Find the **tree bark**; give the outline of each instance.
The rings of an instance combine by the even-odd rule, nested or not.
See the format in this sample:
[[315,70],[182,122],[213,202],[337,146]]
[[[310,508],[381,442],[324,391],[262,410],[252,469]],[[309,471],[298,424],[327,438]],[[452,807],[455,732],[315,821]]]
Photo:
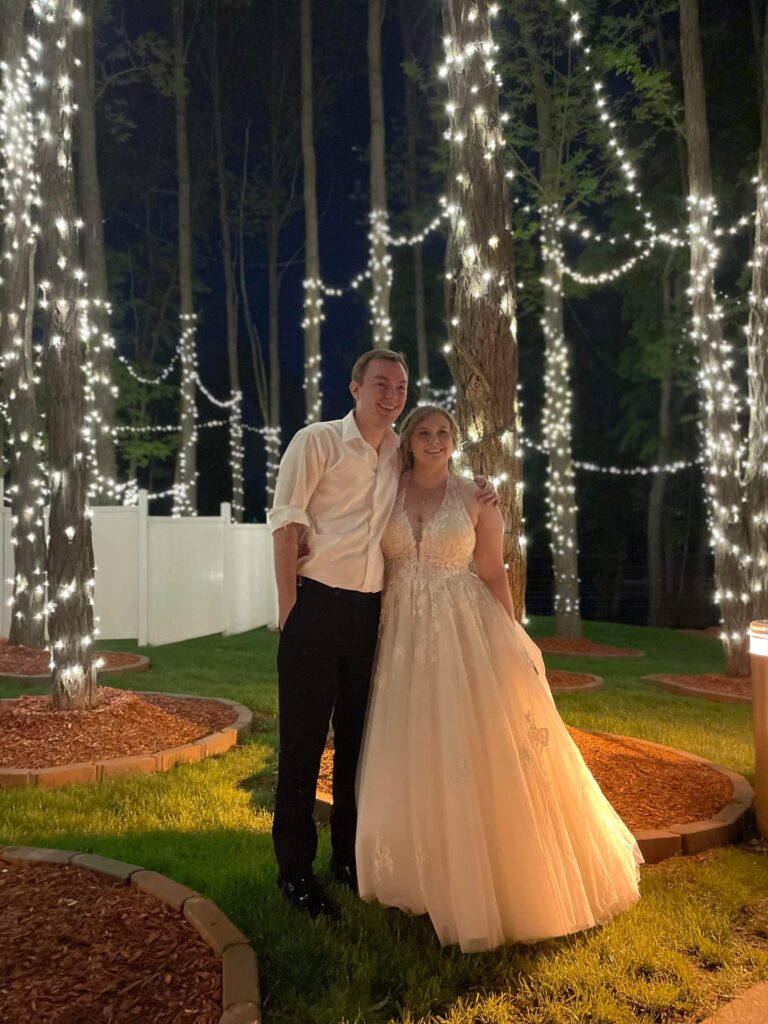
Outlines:
[[[426,309],[422,244],[418,243],[412,246],[413,255],[415,324],[418,376],[417,387],[420,402],[428,402],[430,398],[430,378],[426,324]],[[416,90],[412,77],[406,74],[405,83],[406,146],[406,187],[408,207],[412,214],[411,230],[416,228],[413,218],[419,199],[417,146],[418,140],[418,115]],[[414,51],[408,3],[402,0],[400,16],[403,53],[406,61],[414,61]]]
[[196,319],[194,308],[190,198],[191,193],[187,123],[187,90],[184,27],[184,0],[172,0],[174,72],[174,91],[176,111],[176,136],[178,191],[179,276],[181,331],[181,410],[180,414],[181,440],[177,461],[176,478],[177,491],[174,503],[174,515],[197,515],[197,452],[196,390],[197,384]]
[[748,539],[742,515],[742,491],[740,483],[740,430],[738,420],[738,392],[732,378],[715,290],[716,244],[709,143],[697,0],[680,0],[680,26],[689,188],[689,220],[691,267],[692,338],[698,348],[700,393],[705,439],[705,487],[708,495],[715,566],[716,601],[720,608],[729,676],[749,674],[748,633],[751,598],[743,578],[742,556],[747,550]]
[[547,480],[546,487],[547,515],[553,564],[555,636],[570,639],[580,638],[582,634],[578,569],[578,544],[576,491],[572,452],[572,387],[570,377],[570,356],[565,335],[562,272],[556,256],[562,251],[555,209],[544,212],[542,229],[543,289],[544,306],[542,324],[545,340],[544,406],[542,417],[543,436],[547,450]]
[[529,62],[536,108],[539,160],[539,182],[542,195],[542,278],[544,310],[541,322],[545,340],[544,407],[542,417],[543,438],[547,449],[547,515],[553,564],[555,635],[572,640],[582,636],[578,568],[578,542],[575,476],[572,454],[572,386],[570,376],[570,355],[565,334],[563,299],[563,278],[559,260],[563,251],[558,223],[562,202],[562,149],[555,137],[553,118],[555,101],[541,70],[541,59],[532,28],[525,12],[520,12],[519,21],[522,40]]
[[766,19],[763,35],[761,78],[762,83],[761,125],[752,281],[748,330],[749,425],[747,462],[744,487],[748,512],[747,525],[750,557],[749,572],[752,618],[768,620],[768,430],[765,425],[768,421],[768,19]]
[[[221,236],[225,284],[225,301],[227,332],[227,349],[230,389],[233,396],[241,393],[238,346],[238,308],[230,218],[222,117],[217,24],[214,14],[214,27],[211,48],[211,89],[212,93]],[[233,407],[230,425],[230,461],[232,473],[232,511],[236,522],[242,522],[244,511],[244,491],[242,425]]]
[[522,469],[519,448],[519,423],[517,398],[518,354],[510,205],[499,150],[502,143],[496,75],[485,68],[487,57],[482,48],[492,44],[488,0],[443,0],[444,33],[447,38],[446,74],[451,114],[450,137],[449,198],[452,226],[446,258],[447,274],[446,302],[449,327],[449,361],[457,388],[457,412],[462,433],[468,440],[465,452],[472,470],[498,480],[500,505],[505,523],[505,554],[516,615],[524,615],[525,563],[522,530]]
[[374,348],[390,348],[392,336],[392,327],[390,317],[390,298],[392,279],[391,257],[388,250],[389,234],[387,204],[385,147],[385,126],[381,47],[382,0],[368,0],[368,47],[370,126],[370,193],[371,199],[370,226],[370,262],[372,290],[370,304]]
[[312,0],[301,0],[301,62],[303,191],[305,218],[305,270],[304,293],[304,380],[306,423],[322,420],[321,367],[321,325],[324,318],[319,251],[315,145],[314,140],[314,100],[312,34]]
[[115,435],[115,406],[116,392],[113,370],[114,339],[111,333],[107,270],[104,245],[101,194],[98,170],[95,112],[94,1],[86,0],[82,5],[85,21],[77,34],[79,64],[75,69],[78,110],[78,140],[77,159],[79,204],[84,223],[82,236],[85,274],[88,286],[89,351],[92,371],[88,397],[88,412],[91,442],[91,458],[89,492],[91,499],[102,505],[117,504],[119,496],[115,489],[117,470]]
[[39,24],[45,92],[45,121],[40,135],[39,162],[42,204],[41,259],[43,307],[46,311],[43,352],[50,475],[50,509],[47,569],[49,606],[48,628],[52,651],[52,704],[55,709],[88,709],[97,702],[97,668],[92,656],[93,624],[93,556],[90,515],[86,505],[87,463],[84,435],[85,405],[83,384],[84,342],[79,334],[80,298],[78,281],[73,271],[78,265],[77,215],[72,160],[73,1],[63,0]]
[[[280,390],[281,384],[279,313],[281,283],[278,265],[279,259],[279,243],[280,237],[279,212],[277,208],[277,196],[274,192],[269,214],[268,235],[269,344],[269,427],[274,438],[274,431],[279,431],[281,423]],[[269,459],[267,466],[267,490],[270,495],[274,493],[279,460]]]
[[29,228],[33,198],[38,192],[33,155],[37,133],[32,110],[31,78],[25,51],[24,14],[27,0],[8,0],[0,12],[0,148],[2,152],[2,191],[5,227],[2,238],[2,252],[6,255],[0,291],[0,358],[2,362],[2,394],[6,409],[10,453],[12,540],[14,555],[14,570],[10,643],[39,649],[45,647],[45,532],[43,519],[44,493],[41,487],[46,472],[40,464],[43,445],[36,395],[32,332],[35,303],[35,239]]

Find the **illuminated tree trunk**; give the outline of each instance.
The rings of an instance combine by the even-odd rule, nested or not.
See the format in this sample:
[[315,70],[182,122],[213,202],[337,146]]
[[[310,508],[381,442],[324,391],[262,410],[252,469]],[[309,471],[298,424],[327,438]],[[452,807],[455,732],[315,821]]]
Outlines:
[[304,381],[306,422],[311,423],[322,419],[322,401],[320,380],[321,368],[321,326],[323,319],[323,302],[319,253],[315,147],[314,140],[312,33],[312,0],[301,0],[301,74],[302,108],[301,121],[302,135],[303,191],[305,218],[305,270],[304,293]]
[[570,356],[565,338],[562,275],[558,258],[561,247],[556,211],[550,209],[543,216],[543,309],[542,324],[545,341],[544,407],[542,416],[543,438],[548,451],[546,495],[548,524],[553,565],[555,633],[558,637],[574,639],[582,636],[578,570],[577,512],[575,478],[572,455],[572,388],[570,376]]
[[[430,400],[430,380],[426,323],[426,310],[422,243],[413,244],[413,268],[416,344],[418,372],[418,398],[422,403]],[[419,199],[417,150],[418,134],[418,118],[416,88],[411,75],[405,76],[406,149],[406,190],[409,209],[415,214]],[[408,4],[402,2],[400,16],[403,53],[406,61],[414,61],[414,55]]]
[[111,334],[107,271],[103,233],[101,196],[96,146],[93,0],[85,0],[82,6],[85,20],[76,40],[79,62],[75,69],[78,110],[78,141],[77,158],[79,203],[84,223],[83,234],[84,265],[88,287],[89,351],[92,370],[88,398],[88,416],[91,435],[90,497],[95,503],[103,505],[116,503],[118,499],[115,489],[117,470],[114,428],[116,390],[113,378],[114,339]]
[[388,251],[388,222],[386,181],[384,100],[381,55],[381,37],[382,7],[381,0],[368,0],[368,45],[370,124],[370,184],[371,204],[370,221],[371,319],[373,327],[373,345],[377,348],[388,348],[391,342],[390,297],[392,279],[391,258]]
[[729,675],[745,675],[750,671],[747,638],[751,601],[741,559],[747,551],[748,540],[742,514],[742,489],[740,483],[740,459],[739,398],[729,365],[731,347],[725,343],[715,287],[717,249],[714,231],[714,206],[697,0],[680,0],[680,25],[689,187],[689,223],[691,262],[692,337],[698,349],[701,412],[703,420],[705,475],[715,567],[716,600],[720,607]]
[[177,493],[174,504],[174,515],[195,515],[197,508],[197,478],[196,461],[197,431],[195,410],[197,381],[196,320],[194,309],[190,199],[190,176],[187,127],[187,90],[184,30],[184,0],[172,0],[174,73],[174,91],[176,110],[176,132],[178,195],[179,274],[181,329],[181,410],[180,415],[181,439],[176,468]]
[[749,568],[753,619],[768,619],[768,426],[768,293],[768,18],[763,35],[762,60],[761,142],[759,156],[756,219],[748,340],[749,404],[750,410],[748,455],[745,476],[745,491],[748,512],[747,527],[751,560]]
[[72,159],[73,0],[60,0],[47,6],[47,16],[40,22],[41,70],[46,82],[44,116],[39,135],[39,167],[42,203],[41,262],[41,305],[46,311],[43,354],[50,475],[50,507],[48,561],[49,610],[48,627],[52,651],[52,704],[57,709],[88,709],[97,702],[97,670],[92,658],[93,622],[93,557],[90,515],[86,505],[87,471],[84,434],[85,412],[83,377],[86,341],[80,335],[79,285],[75,272],[78,265],[77,217]]
[[[231,230],[222,118],[217,23],[214,15],[213,39],[211,46],[211,80],[219,203],[219,214],[222,242],[222,252],[225,283],[225,301],[227,332],[227,351],[230,389],[232,396],[241,392],[238,347],[238,319],[237,296]],[[237,522],[242,522],[244,510],[244,492],[242,426],[239,409],[233,407],[230,423],[231,446],[230,459],[232,475],[232,514]]]
[[14,570],[10,643],[36,648],[45,646],[45,533],[43,519],[45,470],[40,465],[42,443],[36,395],[32,332],[35,303],[34,263],[36,246],[31,227],[32,200],[37,194],[34,161],[36,130],[31,108],[31,78],[25,52],[24,13],[27,0],[8,0],[0,11],[0,149],[2,153],[2,178],[0,182],[5,228],[2,238],[3,263],[0,279],[0,357],[2,361],[2,393],[7,413],[11,476],[11,505]]
[[461,430],[468,442],[465,455],[473,471],[497,479],[500,503],[505,522],[505,552],[516,615],[521,618],[524,610],[525,572],[522,532],[522,482],[517,395],[518,355],[510,206],[499,151],[501,144],[497,75],[485,67],[493,48],[487,0],[443,0],[443,18],[447,52],[443,72],[447,80],[450,117],[449,206],[453,223],[447,251],[447,315],[449,323],[450,364],[457,387],[457,409]]
[[563,143],[556,136],[553,122],[555,99],[542,71],[542,60],[529,12],[522,8],[517,13],[522,41],[528,60],[536,108],[539,159],[539,183],[542,196],[541,231],[543,310],[541,321],[545,344],[544,402],[542,417],[542,433],[547,450],[547,478],[546,489],[547,517],[553,566],[555,633],[559,638],[576,639],[582,635],[578,570],[578,542],[576,492],[572,453],[572,387],[570,371],[570,355],[565,335],[563,299],[562,246],[558,224],[562,200],[562,179]]

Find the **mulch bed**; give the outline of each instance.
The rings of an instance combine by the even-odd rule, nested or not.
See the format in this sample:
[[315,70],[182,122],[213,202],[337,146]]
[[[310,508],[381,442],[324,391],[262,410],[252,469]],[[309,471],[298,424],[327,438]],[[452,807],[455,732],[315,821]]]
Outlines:
[[568,654],[589,655],[611,657],[637,657],[643,653],[631,648],[625,648],[597,643],[586,638],[569,639],[553,637],[546,637],[532,638],[543,653],[556,654]]
[[[606,797],[628,827],[634,832],[664,828],[673,824],[683,824],[712,817],[731,800],[734,791],[730,779],[722,773],[673,752],[646,745],[642,741],[629,738],[596,735],[568,727],[569,732]],[[333,765],[333,749],[327,748],[323,756],[318,790],[330,796]]]
[[236,709],[212,700],[188,699],[100,687],[100,704],[91,711],[52,711],[49,696],[26,696],[0,701],[0,767],[25,768],[41,768],[152,753],[191,742],[230,726],[237,718]]
[[0,1020],[17,1023],[38,1021],[47,1024],[166,1024],[219,1024],[222,1002],[221,963],[212,950],[179,913],[149,894],[79,867],[40,863],[0,866]]
[[595,681],[595,677],[589,674],[578,673],[561,670],[555,670],[547,669],[547,679],[552,689],[559,690],[566,690],[572,688],[577,689]]
[[752,686],[750,677],[739,677],[733,678],[712,673],[705,673],[697,675],[663,675],[665,680],[693,688],[714,693],[725,693],[737,696],[752,698]]
[[[39,650],[17,645],[12,645],[5,639],[0,639],[0,675],[24,675],[37,676],[50,674],[50,654],[43,650]],[[137,664],[141,660],[132,654],[120,652],[97,652],[96,657],[103,659],[105,668],[123,668]]]

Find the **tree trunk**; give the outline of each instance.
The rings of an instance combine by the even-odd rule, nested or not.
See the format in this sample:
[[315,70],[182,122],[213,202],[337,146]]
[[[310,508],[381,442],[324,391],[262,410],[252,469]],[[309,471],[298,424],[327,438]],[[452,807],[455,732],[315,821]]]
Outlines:
[[572,405],[569,357],[564,325],[562,274],[557,257],[561,249],[556,213],[549,209],[543,216],[543,310],[542,324],[545,340],[544,408],[542,418],[543,437],[547,450],[547,515],[553,564],[555,635],[571,640],[582,636],[578,568],[577,509],[575,491],[575,475],[572,456]]
[[2,361],[2,395],[6,407],[11,474],[11,506],[14,570],[10,643],[39,649],[45,647],[45,532],[43,519],[44,493],[40,486],[46,472],[40,465],[43,444],[36,396],[32,332],[35,303],[35,240],[29,229],[33,198],[39,194],[33,157],[37,132],[32,110],[31,78],[25,52],[24,14],[27,0],[8,0],[0,12],[0,146],[2,153],[1,187],[5,225],[1,249],[6,256],[0,290],[0,357]]
[[578,567],[577,505],[572,452],[572,388],[570,376],[570,358],[565,333],[563,302],[563,278],[559,260],[562,250],[558,221],[562,202],[562,147],[555,137],[554,120],[555,100],[543,74],[537,42],[528,16],[520,12],[519,23],[522,40],[529,62],[536,107],[539,160],[539,180],[542,196],[542,276],[544,309],[541,322],[545,340],[544,408],[542,418],[543,437],[547,450],[547,515],[553,564],[555,635],[568,639],[576,639],[582,636]]
[[[665,583],[665,561],[669,564],[671,548],[663,544],[662,522],[665,492],[668,474],[664,471],[654,474],[649,494],[647,510],[647,546],[649,581],[649,607],[647,625],[656,627],[669,624],[667,620],[665,595],[670,593]],[[672,431],[671,403],[672,399],[672,375],[670,361],[666,361],[661,381],[661,391],[659,413],[659,442],[656,459],[657,465],[665,465],[670,459],[670,439]],[[673,256],[669,257],[662,278],[664,322],[668,322],[671,316],[673,303],[671,274]],[[671,571],[671,565],[666,568]]]
[[[423,249],[420,242],[413,246],[415,326],[418,373],[418,396],[420,402],[428,402],[430,398],[430,377],[427,341],[423,259]],[[405,82],[406,146],[406,187],[408,207],[412,214],[411,229],[415,229],[414,217],[419,199],[417,146],[418,138],[418,115],[416,89],[412,77],[406,74]],[[400,15],[403,54],[406,61],[414,61],[414,51],[407,3],[402,3]]]
[[113,362],[114,340],[111,333],[107,270],[104,246],[101,195],[98,171],[95,112],[95,69],[93,21],[94,0],[85,0],[82,6],[85,20],[77,35],[77,51],[79,59],[75,72],[75,84],[78,107],[78,148],[77,152],[78,196],[84,224],[83,237],[84,266],[88,289],[89,352],[92,371],[88,397],[91,456],[89,494],[94,503],[105,505],[117,503],[119,496],[115,489],[117,470],[115,438],[115,408],[116,390],[113,378]]
[[745,476],[745,492],[749,514],[747,522],[750,555],[749,574],[752,603],[751,616],[757,619],[768,619],[768,430],[765,425],[768,421],[768,18],[763,35],[762,64],[761,140],[759,157],[755,236],[748,336],[749,424],[748,455]]
[[86,506],[87,464],[84,435],[85,407],[83,383],[84,343],[79,334],[79,284],[73,270],[78,264],[77,216],[72,158],[73,1],[63,0],[38,24],[42,55],[41,70],[45,80],[45,130],[40,132],[39,165],[42,204],[41,261],[43,300],[46,316],[43,351],[50,475],[50,508],[47,568],[49,607],[48,627],[52,650],[52,703],[55,709],[88,709],[97,702],[97,668],[92,657],[93,625],[93,557],[90,514]]
[[[281,420],[280,396],[281,380],[279,328],[280,277],[278,268],[279,256],[279,212],[277,208],[277,196],[275,192],[270,209],[268,232],[268,277],[269,299],[269,423],[270,435],[273,439],[279,436]],[[279,466],[279,444],[277,445],[278,458],[274,458],[275,451],[268,446],[267,481],[267,490],[269,495],[273,495]]]
[[525,567],[522,532],[522,483],[517,395],[518,353],[510,206],[499,150],[502,144],[496,75],[486,70],[482,47],[492,43],[487,0],[443,0],[444,33],[447,38],[446,74],[451,113],[449,178],[452,227],[446,258],[447,276],[446,298],[450,348],[449,361],[458,390],[457,409],[462,434],[469,440],[465,451],[472,470],[498,480],[499,500],[505,523],[505,555],[517,617],[524,613]]
[[[214,36],[211,49],[212,57],[211,79],[219,202],[219,211],[225,284],[225,300],[227,331],[227,348],[230,388],[231,396],[241,394],[238,348],[238,318],[237,293],[231,232],[222,119],[217,23],[214,15]],[[230,416],[230,459],[232,474],[232,511],[236,522],[242,522],[244,511],[244,492],[242,426],[240,415],[240,403],[236,403]]]
[[381,54],[381,39],[382,7],[381,0],[368,0],[368,51],[371,142],[370,143],[370,192],[371,196],[370,261],[372,291],[370,305],[373,330],[373,344],[375,348],[389,348],[392,338],[392,327],[390,317],[390,296],[392,280],[391,256],[388,251],[388,221],[386,183],[384,103]]
[[321,370],[321,325],[324,318],[319,250],[313,103],[312,0],[301,0],[301,80],[302,102],[301,126],[302,132],[303,186],[305,220],[305,270],[304,293],[304,387],[307,424],[322,419]]
[[691,267],[692,338],[697,346],[700,366],[699,377],[705,444],[705,486],[708,497],[715,565],[716,601],[720,607],[729,676],[749,674],[748,635],[751,597],[745,584],[741,558],[747,550],[748,539],[741,511],[739,401],[729,364],[728,348],[724,340],[715,287],[715,274],[717,246],[714,231],[714,206],[697,0],[680,0],[680,25],[689,187],[689,220]]
[[197,368],[196,341],[196,317],[194,309],[190,199],[190,176],[187,125],[187,90],[184,30],[184,0],[172,0],[173,25],[174,89],[176,112],[176,134],[178,193],[179,274],[181,331],[181,410],[180,415],[181,439],[177,462],[176,479],[177,490],[174,501],[174,515],[197,515],[197,472],[196,467],[197,427],[196,404]]

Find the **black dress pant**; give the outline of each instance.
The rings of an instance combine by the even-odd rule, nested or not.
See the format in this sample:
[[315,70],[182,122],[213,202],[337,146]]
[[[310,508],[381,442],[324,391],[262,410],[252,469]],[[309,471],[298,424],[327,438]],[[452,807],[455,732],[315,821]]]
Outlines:
[[334,735],[333,808],[330,821],[333,858],[338,865],[354,865],[357,815],[355,792],[356,773],[364,726],[378,631],[380,595],[332,588],[307,578],[300,578],[295,606],[283,627],[278,650],[279,702],[279,753],[277,791],[272,835],[281,879],[289,880],[310,873],[317,848],[317,834],[313,816],[318,774],[331,721]]

